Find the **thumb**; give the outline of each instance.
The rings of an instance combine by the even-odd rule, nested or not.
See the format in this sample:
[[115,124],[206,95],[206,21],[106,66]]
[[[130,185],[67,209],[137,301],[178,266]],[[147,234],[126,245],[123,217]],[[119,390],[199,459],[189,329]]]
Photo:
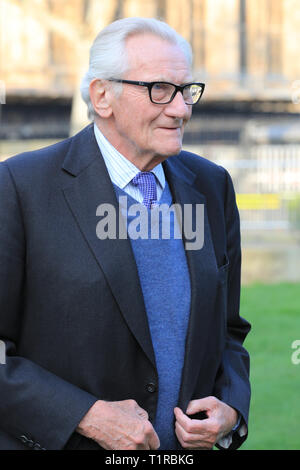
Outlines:
[[186,414],[190,415],[203,411],[207,411],[209,408],[208,402],[206,398],[201,399],[191,400],[188,405],[186,412]]
[[146,420],[148,420],[149,417],[147,411],[142,408],[141,407],[137,405],[136,410],[137,415]]

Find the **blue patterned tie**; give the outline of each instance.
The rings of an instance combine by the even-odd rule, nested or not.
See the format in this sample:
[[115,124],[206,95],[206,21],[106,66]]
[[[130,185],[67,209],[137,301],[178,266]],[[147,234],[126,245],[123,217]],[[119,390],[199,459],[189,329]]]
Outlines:
[[143,203],[147,208],[151,209],[152,205],[157,201],[157,196],[155,176],[152,172],[140,172],[132,179],[132,183],[137,186],[140,190],[143,196]]

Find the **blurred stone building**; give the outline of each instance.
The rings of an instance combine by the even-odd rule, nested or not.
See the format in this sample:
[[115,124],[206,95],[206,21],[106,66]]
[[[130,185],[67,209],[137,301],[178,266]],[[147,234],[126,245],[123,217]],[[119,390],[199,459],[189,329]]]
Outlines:
[[[298,0],[142,0],[59,0],[0,0],[0,78],[5,84],[7,106],[2,109],[1,137],[64,137],[69,131],[72,102],[78,88],[80,77],[87,66],[89,46],[100,29],[115,19],[131,16],[150,16],[165,20],[192,43],[194,51],[195,77],[207,83],[205,98],[201,104],[201,110],[216,109],[227,111],[264,112],[299,112],[299,108],[293,103],[292,96],[298,93],[296,80],[300,78],[299,44],[300,34],[300,9]],[[83,108],[78,108],[73,115],[77,128],[84,124]],[[226,137],[234,138],[233,130]]]
[[28,148],[40,147],[73,134],[87,123],[86,108],[79,95],[80,80],[88,65],[89,48],[96,34],[109,23],[119,18],[137,16],[154,17],[167,21],[194,46],[194,78],[206,83],[205,95],[193,111],[193,117],[185,133],[185,146],[226,167],[233,177],[241,215],[244,249],[244,280],[300,280],[300,128],[300,65],[299,54],[300,32],[300,0],[40,0],[0,0],[0,160]]

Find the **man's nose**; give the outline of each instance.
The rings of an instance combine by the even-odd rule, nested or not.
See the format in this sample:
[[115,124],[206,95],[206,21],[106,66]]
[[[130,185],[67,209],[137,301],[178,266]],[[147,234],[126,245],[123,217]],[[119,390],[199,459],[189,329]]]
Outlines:
[[192,106],[185,103],[182,93],[178,90],[173,100],[167,105],[166,106],[165,110],[166,114],[170,115],[173,117],[181,118],[182,119],[190,116]]

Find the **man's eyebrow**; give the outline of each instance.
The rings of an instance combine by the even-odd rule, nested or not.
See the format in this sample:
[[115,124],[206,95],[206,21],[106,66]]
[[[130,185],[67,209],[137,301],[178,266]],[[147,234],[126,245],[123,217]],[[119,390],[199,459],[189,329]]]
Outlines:
[[187,84],[194,83],[195,81],[194,79],[188,80],[183,82],[179,84],[173,82],[164,78],[160,77],[160,78],[153,80],[150,81],[153,82],[163,82],[172,83],[176,85],[182,86]]

